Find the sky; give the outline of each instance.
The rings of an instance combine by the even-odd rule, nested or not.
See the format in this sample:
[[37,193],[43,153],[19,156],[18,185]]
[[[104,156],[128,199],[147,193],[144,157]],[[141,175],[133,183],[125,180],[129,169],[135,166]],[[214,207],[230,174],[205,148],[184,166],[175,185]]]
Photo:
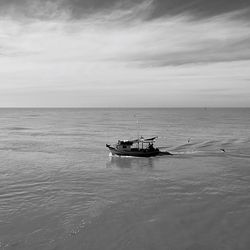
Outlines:
[[0,107],[250,107],[250,2],[246,0],[157,0],[74,0],[0,0]]

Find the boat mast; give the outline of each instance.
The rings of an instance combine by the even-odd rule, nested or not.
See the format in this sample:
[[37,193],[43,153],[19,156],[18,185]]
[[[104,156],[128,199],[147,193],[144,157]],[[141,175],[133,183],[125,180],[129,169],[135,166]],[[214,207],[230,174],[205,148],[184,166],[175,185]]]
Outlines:
[[139,120],[137,118],[137,131],[138,145],[138,150],[139,148]]

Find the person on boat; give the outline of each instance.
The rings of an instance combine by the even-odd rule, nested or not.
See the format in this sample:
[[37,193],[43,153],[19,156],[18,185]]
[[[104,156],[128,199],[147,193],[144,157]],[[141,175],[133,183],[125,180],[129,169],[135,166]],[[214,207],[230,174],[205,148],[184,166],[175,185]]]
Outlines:
[[151,142],[148,147],[149,151],[153,151],[154,149],[153,144]]

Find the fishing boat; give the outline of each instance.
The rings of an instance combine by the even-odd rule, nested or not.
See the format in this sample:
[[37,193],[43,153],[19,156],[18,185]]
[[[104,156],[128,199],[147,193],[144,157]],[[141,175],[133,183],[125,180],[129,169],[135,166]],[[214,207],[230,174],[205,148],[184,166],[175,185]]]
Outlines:
[[157,138],[158,137],[156,137],[145,139],[142,137],[139,138],[134,140],[118,140],[117,144],[113,146],[109,145],[111,144],[106,144],[106,146],[110,151],[113,154],[111,155],[125,156],[144,157],[148,157],[155,156],[161,153],[159,149],[154,147],[154,143]]

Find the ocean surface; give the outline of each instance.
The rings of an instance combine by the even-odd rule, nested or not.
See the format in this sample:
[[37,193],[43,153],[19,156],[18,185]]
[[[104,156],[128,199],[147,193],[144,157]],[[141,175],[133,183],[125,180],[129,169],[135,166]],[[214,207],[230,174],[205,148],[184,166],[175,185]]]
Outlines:
[[[250,109],[219,109],[201,108],[199,109],[0,109],[0,249],[31,250],[152,250],[233,249],[250,250]],[[139,133],[145,137],[159,136],[156,145],[163,151],[171,151],[174,156],[159,156],[151,158],[111,157],[104,144],[109,143],[113,144],[119,139],[132,139],[137,137],[137,119],[139,123]]]

